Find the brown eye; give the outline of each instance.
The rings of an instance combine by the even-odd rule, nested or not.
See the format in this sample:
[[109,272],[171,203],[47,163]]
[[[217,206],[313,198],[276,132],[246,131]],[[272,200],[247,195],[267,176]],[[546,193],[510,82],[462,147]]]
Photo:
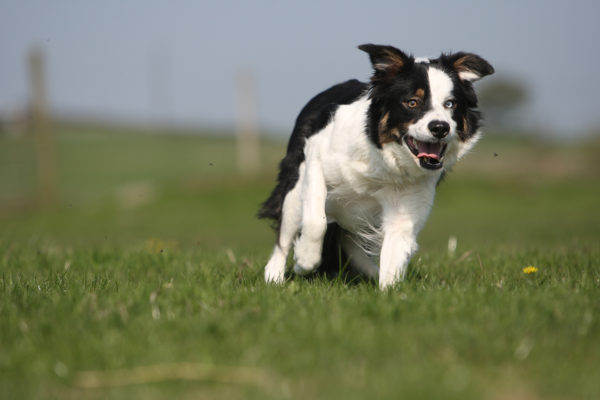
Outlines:
[[417,107],[419,103],[417,99],[411,99],[406,102],[408,103],[406,103],[409,108],[413,108]]

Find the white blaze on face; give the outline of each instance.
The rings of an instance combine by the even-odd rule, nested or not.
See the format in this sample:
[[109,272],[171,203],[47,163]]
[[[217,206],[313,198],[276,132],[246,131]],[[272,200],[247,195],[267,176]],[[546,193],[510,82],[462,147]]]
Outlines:
[[444,72],[438,68],[430,67],[428,70],[428,76],[430,95],[431,109],[418,121],[409,128],[408,134],[422,141],[430,141],[434,139],[428,127],[429,122],[436,120],[447,122],[450,126],[450,133],[447,138],[448,140],[456,133],[456,123],[452,118],[453,109],[447,109],[444,105],[446,101],[453,98],[452,93],[454,86],[450,77]]
[[428,71],[431,99],[432,112],[436,116],[433,118],[451,123],[452,110],[444,108],[444,103],[448,100],[452,98],[453,83],[450,77],[444,72],[436,68],[429,68]]

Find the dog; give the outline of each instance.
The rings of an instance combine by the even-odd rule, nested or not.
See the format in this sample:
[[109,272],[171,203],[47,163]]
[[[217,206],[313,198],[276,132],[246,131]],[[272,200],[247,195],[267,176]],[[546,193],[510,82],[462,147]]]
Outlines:
[[[351,80],[335,85],[311,99],[298,115],[284,158],[281,162],[276,186],[259,211],[258,217],[273,219],[278,239],[265,269],[265,281],[275,283],[284,283],[288,254],[294,246],[295,274],[306,275],[315,270],[323,259],[338,259],[342,252],[353,268],[377,281],[381,289],[389,288],[404,278],[410,258],[418,247],[416,239],[431,210],[437,185],[447,171],[474,146],[480,136],[481,115],[477,108],[477,98],[472,83],[494,72],[494,68],[478,55],[463,52],[444,54],[435,59],[413,57],[392,46],[365,44],[357,47],[368,54],[374,71],[369,83]],[[322,246],[327,235],[328,246]]]

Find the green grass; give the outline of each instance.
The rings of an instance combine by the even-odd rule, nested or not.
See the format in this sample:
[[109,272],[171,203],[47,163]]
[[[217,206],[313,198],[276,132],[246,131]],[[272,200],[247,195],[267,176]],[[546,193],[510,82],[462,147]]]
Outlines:
[[[0,137],[0,396],[4,398],[190,398],[243,399],[250,398],[595,399],[600,397],[600,255],[599,172],[593,161],[598,145],[554,146],[490,137],[440,186],[433,212],[419,239],[421,249],[412,260],[407,279],[392,290],[380,292],[374,283],[295,279],[278,288],[263,284],[261,271],[275,237],[266,224],[253,216],[274,182],[275,165],[285,146],[281,143],[263,143],[265,172],[250,180],[237,176],[231,140],[107,131],[98,128],[65,127],[58,137],[60,197],[55,205],[41,206],[36,199],[34,155],[28,138]],[[447,254],[448,237],[457,237],[457,253]],[[539,272],[527,275],[521,269],[534,264]]]

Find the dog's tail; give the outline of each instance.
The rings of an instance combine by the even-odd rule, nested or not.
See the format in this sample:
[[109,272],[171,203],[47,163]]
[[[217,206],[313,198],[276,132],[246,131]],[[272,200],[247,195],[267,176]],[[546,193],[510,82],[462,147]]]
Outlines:
[[277,229],[281,219],[282,206],[284,197],[283,191],[279,189],[279,185],[277,185],[268,198],[261,206],[259,210],[257,215],[259,218],[270,219],[274,220]]
[[284,200],[289,190],[280,181],[276,186],[268,198],[261,206],[257,214],[258,218],[265,219],[269,219],[273,220],[272,226],[278,233],[281,223],[282,208]]
[[273,225],[274,229],[278,231],[281,223],[281,218],[283,203],[289,191],[293,189],[299,178],[299,173],[298,169],[304,158],[304,154],[301,147],[299,151],[292,151],[288,150],[288,152],[281,162],[276,186],[268,198],[262,205],[257,215],[260,218],[272,219],[274,221]]

